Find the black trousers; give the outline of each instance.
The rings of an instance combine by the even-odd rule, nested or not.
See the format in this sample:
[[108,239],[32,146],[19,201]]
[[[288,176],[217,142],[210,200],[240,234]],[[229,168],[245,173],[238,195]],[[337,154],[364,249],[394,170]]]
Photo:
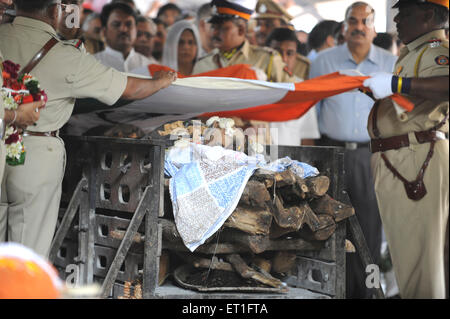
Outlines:
[[[381,257],[382,229],[381,219],[379,214],[370,165],[370,160],[371,154],[367,145],[363,144],[358,144],[358,148],[351,150],[346,149],[344,157],[345,167],[345,179],[346,189],[365,238],[371,255],[375,264],[379,265]],[[355,253],[346,254],[346,298],[358,299],[371,298],[371,293],[365,284],[367,275],[357,252]],[[345,143],[332,140],[324,136],[321,140],[317,141],[316,145],[325,146],[345,146]],[[347,238],[352,242],[352,238],[349,230],[347,230]]]

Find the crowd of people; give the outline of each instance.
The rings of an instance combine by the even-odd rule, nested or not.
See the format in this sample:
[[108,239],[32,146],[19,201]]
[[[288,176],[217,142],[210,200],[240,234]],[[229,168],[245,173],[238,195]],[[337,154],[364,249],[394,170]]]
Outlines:
[[[101,103],[113,105],[121,99],[134,100],[145,98],[168,86],[179,76],[190,76],[238,64],[250,64],[255,71],[258,80],[295,83],[335,72],[351,75],[374,75],[367,83],[373,94],[352,91],[324,99],[299,119],[272,123],[234,119],[238,127],[277,128],[277,141],[268,132],[266,142],[293,146],[308,145],[344,147],[345,153],[346,189],[375,263],[380,265],[382,237],[386,235],[402,297],[427,297],[442,298],[446,295],[443,265],[445,230],[448,225],[448,166],[448,142],[446,138],[448,106],[448,76],[448,0],[399,0],[395,7],[401,10],[395,18],[399,34],[377,33],[374,24],[375,10],[365,2],[357,1],[347,8],[340,21],[322,20],[308,33],[295,29],[292,23],[293,17],[282,4],[272,0],[215,0],[200,6],[196,12],[185,12],[173,2],[141,13],[133,0],[104,1],[101,5],[85,0],[14,0],[15,7],[10,1],[2,0],[3,16],[0,32],[0,50],[4,57],[25,65],[51,37],[60,41],[45,59],[35,67],[35,74],[46,87],[49,99],[42,110],[43,103],[23,104],[17,112],[6,111],[0,115],[6,123],[15,122],[27,131],[27,163],[21,167],[5,167],[0,208],[0,239],[23,243],[43,256],[47,256],[55,228],[61,193],[61,182],[64,172],[64,146],[57,135],[60,129],[69,134],[87,134],[105,122],[95,112],[87,123],[71,122],[75,99],[94,98]],[[347,298],[370,298],[371,292],[365,285],[366,273],[356,254],[347,257]],[[401,174],[406,174],[408,180],[413,180],[419,171],[423,171],[429,165],[425,181],[430,194],[425,200],[404,198]],[[394,93],[411,95],[417,107],[407,120],[399,119],[385,98]],[[148,66],[157,64],[168,67],[172,70],[159,72],[151,79],[143,79],[132,74],[147,74]],[[410,171],[392,172],[383,155],[386,151],[397,169],[408,163]],[[397,141],[383,143],[387,138],[409,135],[408,144],[393,147]],[[411,138],[411,132],[433,130],[445,133],[424,137]],[[431,140],[436,155],[423,166]],[[408,14],[415,14],[423,23],[414,24]],[[429,50],[413,54],[424,42]],[[421,216],[431,207],[434,211],[434,217]],[[37,172],[38,176],[28,183],[20,182]],[[152,114],[140,114],[140,119],[151,118]],[[78,11],[80,20],[70,24]],[[392,189],[396,189],[398,198],[392,198]],[[410,246],[408,236],[417,237]],[[407,232],[398,230],[408,223]],[[374,140],[381,146],[375,151]],[[125,115],[120,123],[128,123]],[[408,22],[413,31],[406,31]],[[440,184],[432,181],[439,176]],[[422,77],[434,77],[426,82]],[[424,249],[428,255],[420,257]],[[55,140],[42,137],[53,136]]]

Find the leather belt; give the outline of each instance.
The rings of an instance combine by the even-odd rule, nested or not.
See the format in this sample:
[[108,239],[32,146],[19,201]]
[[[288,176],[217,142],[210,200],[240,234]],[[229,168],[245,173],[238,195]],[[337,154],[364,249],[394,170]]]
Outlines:
[[23,133],[23,136],[32,136],[49,137],[57,137],[58,135],[58,131],[44,132],[37,132],[29,131],[25,130]]
[[332,146],[343,147],[348,150],[355,150],[361,148],[368,148],[369,146],[369,142],[348,142],[335,140],[325,135],[321,135],[323,136],[317,141],[316,145],[321,146]]
[[[370,145],[370,149],[372,153],[380,152],[384,152],[389,150],[398,149],[404,147],[408,147],[410,144],[408,133],[403,135],[395,136],[387,138],[372,139]],[[438,131],[421,131],[419,132],[414,132],[414,133],[419,144],[429,143],[429,142],[438,140],[439,139],[445,139],[445,133]]]

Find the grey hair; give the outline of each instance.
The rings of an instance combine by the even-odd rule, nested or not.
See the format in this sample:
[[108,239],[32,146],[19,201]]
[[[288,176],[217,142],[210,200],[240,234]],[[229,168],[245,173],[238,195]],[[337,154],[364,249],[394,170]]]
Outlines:
[[83,23],[82,29],[84,33],[85,32],[89,29],[89,25],[91,21],[98,18],[99,20],[100,18],[100,14],[95,12],[89,14],[85,19]]
[[355,7],[366,6],[371,10],[371,12],[375,18],[375,11],[373,7],[369,4],[365,2],[361,1],[358,1],[353,3],[346,9],[345,16],[345,22],[347,19],[349,14]]
[[199,7],[198,11],[197,9],[196,18],[196,22],[197,26],[198,26],[201,20],[208,19],[212,14],[212,7],[210,3],[206,3]]
[[137,17],[136,24],[141,23],[142,23],[146,22],[150,24],[150,26],[152,34],[156,34],[157,30],[157,26],[154,21],[150,18],[145,16],[140,15]]

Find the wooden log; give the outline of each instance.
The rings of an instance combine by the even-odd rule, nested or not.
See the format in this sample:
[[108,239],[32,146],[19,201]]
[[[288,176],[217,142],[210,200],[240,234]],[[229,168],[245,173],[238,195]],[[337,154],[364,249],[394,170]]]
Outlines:
[[317,177],[313,177],[305,179],[305,182],[308,188],[308,194],[313,197],[320,197],[325,195],[329,188],[330,183],[330,179],[326,176],[315,176]]
[[296,183],[295,184],[301,192],[306,194],[307,193],[309,192],[309,187],[307,185],[306,181],[300,177],[296,175],[295,174],[296,179]]
[[332,216],[335,220],[335,222],[339,222],[355,214],[354,208],[351,206],[338,201],[334,199],[327,194],[310,202],[310,206],[316,214],[326,214]]
[[[221,254],[244,253],[250,252],[249,248],[235,243],[220,243],[218,244],[214,243],[209,244],[204,244],[198,247],[195,251],[195,253],[199,253],[208,255]],[[163,241],[163,249],[165,249],[176,252],[187,252],[191,253],[189,249],[181,242],[173,242]]]
[[226,255],[226,259],[233,267],[243,278],[255,280],[271,287],[278,288],[282,288],[283,284],[280,280],[273,277],[268,274],[264,274],[260,273],[248,266],[242,258],[238,254]]
[[297,231],[297,229],[288,228],[284,228],[280,227],[277,223],[272,223],[270,229],[269,238],[272,239],[276,239],[288,234],[292,233]]
[[270,273],[272,268],[272,263],[271,261],[266,259],[259,256],[254,256],[252,263],[256,269],[264,273]]
[[320,227],[320,221],[314,212],[310,207],[308,203],[304,202],[300,205],[300,209],[304,212],[305,217],[304,218],[304,223],[308,225],[309,229],[314,232],[318,230]]
[[274,172],[272,171],[261,169],[257,169],[254,173],[251,178],[252,179],[260,181],[269,180],[274,180]]
[[[118,240],[123,240],[123,239],[125,236],[126,231],[125,231],[117,229],[109,231],[109,235],[110,237]],[[139,233],[136,233],[133,238],[133,242],[138,243],[143,243],[145,240],[145,236]]]
[[170,274],[170,255],[168,251],[164,250],[163,250],[159,259],[160,260],[159,265],[159,271],[158,282],[159,286],[163,285],[163,284]]
[[301,237],[307,240],[314,241],[322,241],[326,240],[333,235],[336,229],[336,224],[333,217],[325,214],[317,215],[319,220],[320,224],[319,228],[315,231],[313,231],[307,228],[301,230],[299,233]]
[[221,240],[229,243],[233,243],[245,248],[253,253],[258,254],[268,251],[290,250],[303,251],[316,250],[320,249],[320,245],[297,238],[277,240],[272,240],[267,236],[263,236],[257,235],[253,236],[237,230],[231,229],[225,229],[220,236]]
[[272,214],[268,211],[264,209],[242,207],[238,206],[233,213],[227,220],[224,224],[225,227],[235,228],[250,234],[255,235],[268,235],[270,231],[270,227],[272,222]]
[[230,271],[234,271],[232,265],[228,263],[223,261],[219,261],[217,257],[213,256],[211,259],[207,258],[203,258],[191,253],[177,253],[177,257],[178,256],[185,262],[192,265],[196,268],[202,268],[218,270]]
[[289,185],[294,185],[296,182],[296,175],[290,170],[286,170],[282,172],[275,172],[267,170],[257,169],[259,170],[256,170],[252,177],[253,179],[264,182],[264,181],[269,180],[274,181],[271,185],[275,184],[275,187],[283,187]]
[[266,201],[270,201],[270,195],[264,183],[254,180],[249,180],[244,190],[240,200],[241,203],[250,206],[255,207],[266,208]]
[[282,187],[277,189],[276,193],[286,206],[287,205],[297,205],[306,198],[306,193],[300,191],[297,185],[287,185],[289,186]]
[[287,251],[280,251],[275,253],[275,255],[272,260],[272,271],[276,273],[289,273],[294,267],[295,269],[297,255],[295,252]]
[[275,181],[276,187],[283,187],[289,185],[294,185],[296,182],[296,175],[290,170],[288,169],[282,172],[278,172],[274,174],[275,176]]
[[282,228],[287,228],[293,230],[298,230],[303,224],[305,216],[303,210],[299,207],[295,206],[287,208],[284,208],[281,200],[276,194],[273,201],[268,201],[267,204],[273,216],[276,223]]

